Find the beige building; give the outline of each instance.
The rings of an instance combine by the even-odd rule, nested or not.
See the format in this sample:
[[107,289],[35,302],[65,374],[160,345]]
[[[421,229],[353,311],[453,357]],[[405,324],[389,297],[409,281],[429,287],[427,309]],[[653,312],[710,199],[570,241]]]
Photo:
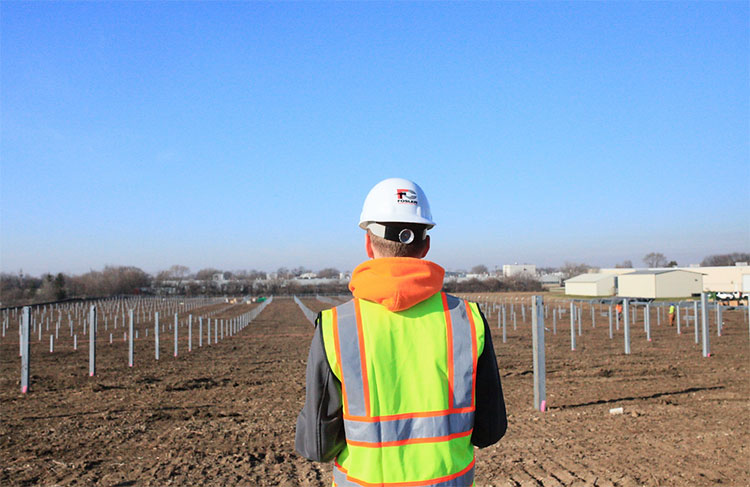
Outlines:
[[[738,266],[686,267],[664,268],[656,268],[648,269],[648,271],[666,271],[679,270],[699,273],[703,275],[703,291],[710,292],[750,292],[750,288],[746,287],[750,282],[750,265],[736,265]],[[629,274],[642,271],[646,269],[618,268],[606,268],[599,271],[601,273],[618,275]]]
[[750,266],[745,265],[743,266],[721,266],[681,268],[683,269],[695,272],[699,272],[703,274],[703,290],[709,292],[748,292],[750,289],[743,289],[743,282],[749,278],[744,276],[750,276]]
[[597,273],[589,273],[576,276],[565,281],[565,294],[577,296],[613,296],[615,293],[615,281],[617,276],[613,274]]
[[703,275],[699,272],[688,271],[681,269],[662,269],[660,270],[639,270],[617,276],[617,295],[624,297],[651,298],[677,298],[688,297],[695,294],[700,294],[703,290]]

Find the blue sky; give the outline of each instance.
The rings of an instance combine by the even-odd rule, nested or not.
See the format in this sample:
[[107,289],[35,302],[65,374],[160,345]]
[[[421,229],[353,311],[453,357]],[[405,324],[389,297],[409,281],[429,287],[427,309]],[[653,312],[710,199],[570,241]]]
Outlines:
[[351,269],[366,257],[358,218],[366,192],[381,179],[397,176],[416,180],[428,195],[435,220],[430,258],[451,270],[519,262],[558,267],[568,260],[609,267],[628,258],[638,266],[646,252],[658,251],[686,266],[714,253],[750,251],[750,47],[748,2],[496,3],[6,2],[0,3],[0,268],[6,272],[83,272],[109,265],[135,265],[151,273],[178,264],[199,268],[276,270],[279,266]]

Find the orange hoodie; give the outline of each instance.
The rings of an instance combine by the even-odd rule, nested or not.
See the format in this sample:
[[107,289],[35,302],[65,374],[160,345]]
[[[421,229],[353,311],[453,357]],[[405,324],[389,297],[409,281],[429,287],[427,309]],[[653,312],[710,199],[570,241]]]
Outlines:
[[390,257],[369,260],[359,265],[353,272],[349,287],[354,297],[378,303],[384,306],[391,311],[400,311],[408,308],[430,297],[441,290],[445,271],[442,267],[432,262],[420,259],[408,257]]

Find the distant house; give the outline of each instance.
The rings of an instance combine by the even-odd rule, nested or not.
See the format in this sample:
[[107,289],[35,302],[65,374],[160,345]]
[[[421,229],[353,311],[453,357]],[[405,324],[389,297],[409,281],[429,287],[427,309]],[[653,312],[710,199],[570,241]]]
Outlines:
[[532,277],[536,277],[537,273],[536,265],[530,264],[513,264],[511,265],[507,264],[503,266],[503,277],[512,277],[520,275],[526,275]]
[[614,296],[616,289],[616,276],[612,274],[600,273],[587,273],[576,276],[565,281],[565,294],[577,296]]
[[700,294],[703,290],[703,273],[677,269],[661,269],[659,270],[639,270],[618,276],[618,296],[627,297],[650,298],[673,298],[688,297],[696,294]]

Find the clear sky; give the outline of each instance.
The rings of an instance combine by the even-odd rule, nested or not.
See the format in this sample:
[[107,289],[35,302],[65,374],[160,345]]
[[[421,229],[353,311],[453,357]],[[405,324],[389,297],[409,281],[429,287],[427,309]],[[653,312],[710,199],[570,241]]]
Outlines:
[[629,258],[637,266],[647,252],[657,251],[685,266],[713,253],[750,251],[750,16],[748,2],[412,3],[30,2],[0,2],[0,202],[0,268],[6,272],[83,272],[109,265],[135,265],[151,273],[178,264],[199,268],[276,270],[279,266],[351,269],[366,257],[358,218],[366,192],[381,179],[398,176],[416,180],[428,195],[435,220],[430,258],[451,270],[519,262],[555,267],[569,261],[609,267]]

